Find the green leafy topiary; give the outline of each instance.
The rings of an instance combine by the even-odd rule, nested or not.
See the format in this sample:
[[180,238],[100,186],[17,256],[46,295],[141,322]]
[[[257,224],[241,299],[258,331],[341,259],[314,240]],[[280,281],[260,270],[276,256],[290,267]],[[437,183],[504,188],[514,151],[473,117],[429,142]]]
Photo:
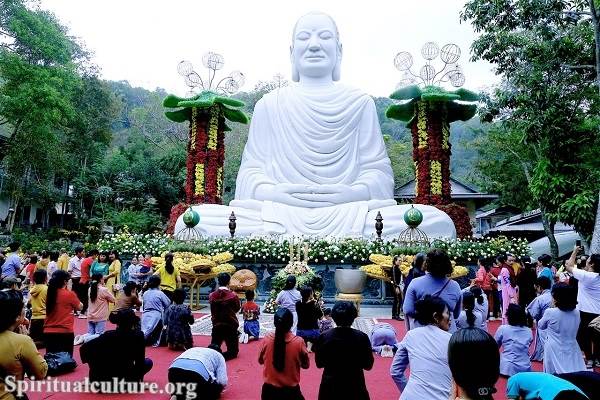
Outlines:
[[[216,104],[220,106],[224,117],[228,120],[245,124],[249,123],[249,117],[238,108],[244,107],[244,103],[236,99],[221,96],[211,91],[202,91],[201,93],[191,98],[183,98],[173,95],[168,95],[163,101],[163,106],[167,108],[182,108],[175,111],[169,111],[165,112],[166,117],[171,120],[179,123],[188,121],[192,118],[191,108],[205,108],[207,109]],[[230,131],[229,127],[225,126],[225,130]]]
[[421,88],[417,85],[410,85],[397,90],[390,95],[391,99],[408,101],[404,103],[391,105],[386,111],[386,117],[407,122],[407,127],[411,124],[415,115],[415,105],[418,101],[435,102],[447,102],[448,114],[447,118],[449,123],[458,120],[466,121],[474,116],[477,108],[475,104],[465,104],[461,102],[475,102],[479,100],[479,95],[476,93],[463,88],[458,89],[454,91],[449,91],[437,86],[428,86]]

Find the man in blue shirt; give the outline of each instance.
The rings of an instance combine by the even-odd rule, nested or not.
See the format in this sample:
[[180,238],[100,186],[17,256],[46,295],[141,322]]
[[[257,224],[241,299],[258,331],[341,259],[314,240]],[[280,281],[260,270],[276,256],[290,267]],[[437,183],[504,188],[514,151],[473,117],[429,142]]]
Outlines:
[[570,382],[550,374],[539,372],[521,372],[510,377],[507,383],[506,396],[509,399],[540,400],[569,399],[571,400],[588,399],[581,389]]
[[10,253],[8,255],[5,261],[2,265],[1,274],[1,278],[4,279],[10,277],[18,277],[20,273],[22,268],[21,263],[21,259],[17,252],[21,243],[15,242],[9,244]]

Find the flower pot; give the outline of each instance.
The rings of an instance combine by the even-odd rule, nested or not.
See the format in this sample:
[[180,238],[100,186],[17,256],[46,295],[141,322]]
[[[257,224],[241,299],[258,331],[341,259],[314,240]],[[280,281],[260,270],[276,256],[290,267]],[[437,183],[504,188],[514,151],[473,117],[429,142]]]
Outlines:
[[366,281],[367,276],[363,271],[356,269],[336,269],[334,277],[335,283],[337,289],[340,293],[349,294],[362,294]]

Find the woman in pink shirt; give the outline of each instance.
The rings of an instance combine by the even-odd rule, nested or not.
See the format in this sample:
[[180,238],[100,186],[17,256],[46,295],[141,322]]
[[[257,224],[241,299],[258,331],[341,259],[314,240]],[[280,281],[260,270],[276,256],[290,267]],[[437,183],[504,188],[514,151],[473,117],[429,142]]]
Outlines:
[[91,340],[104,333],[109,314],[109,303],[115,303],[115,299],[112,293],[104,285],[103,274],[94,274],[91,279],[90,286],[88,294],[89,298],[87,313],[88,329],[88,334],[75,337],[75,345],[80,344]]
[[507,268],[512,268],[504,263],[502,263],[502,268],[500,273],[499,278],[501,282],[502,294],[502,324],[508,324],[507,313],[508,308],[509,304],[518,304],[518,288],[515,284],[514,280],[511,277],[509,269]]

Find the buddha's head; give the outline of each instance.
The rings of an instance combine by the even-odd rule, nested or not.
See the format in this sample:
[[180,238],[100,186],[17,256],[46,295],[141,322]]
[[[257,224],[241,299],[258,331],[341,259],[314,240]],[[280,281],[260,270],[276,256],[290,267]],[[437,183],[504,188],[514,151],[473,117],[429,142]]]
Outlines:
[[332,17],[321,12],[311,12],[299,18],[295,25],[290,49],[292,66],[292,81],[299,82],[305,77],[313,80],[327,82],[340,80],[340,66],[342,55],[342,48],[337,27]]

